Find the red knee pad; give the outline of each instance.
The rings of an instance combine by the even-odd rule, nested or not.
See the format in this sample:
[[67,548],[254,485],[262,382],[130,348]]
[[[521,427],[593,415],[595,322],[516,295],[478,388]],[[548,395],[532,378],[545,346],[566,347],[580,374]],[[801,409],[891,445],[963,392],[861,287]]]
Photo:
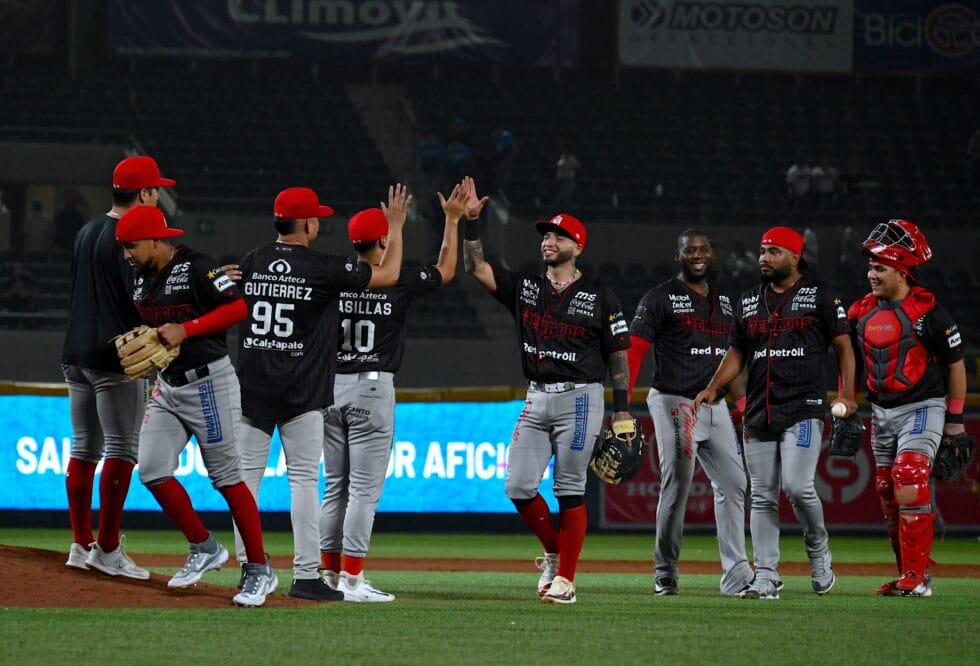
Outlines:
[[894,483],[894,495],[898,503],[902,506],[930,506],[930,490],[929,479],[931,471],[931,463],[928,457],[921,453],[913,451],[904,451],[897,456],[891,470],[891,476]]
[[880,500],[884,516],[888,520],[893,520],[897,519],[898,509],[898,505],[895,499],[894,484],[892,477],[892,469],[888,467],[877,467],[876,472],[875,487]]

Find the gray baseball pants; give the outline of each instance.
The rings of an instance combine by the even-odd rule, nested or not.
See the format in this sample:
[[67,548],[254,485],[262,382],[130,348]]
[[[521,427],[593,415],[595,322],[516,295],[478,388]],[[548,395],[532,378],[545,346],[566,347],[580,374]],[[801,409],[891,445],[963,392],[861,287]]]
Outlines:
[[550,461],[554,455],[554,493],[555,497],[584,495],[588,466],[604,418],[604,389],[601,383],[589,383],[573,389],[554,393],[529,388],[524,408],[516,424],[508,454],[508,469],[505,484],[506,496],[511,499],[530,499],[534,497]]
[[366,558],[369,547],[377,504],[380,500],[394,437],[395,392],[392,372],[374,372],[337,374],[334,389],[334,403],[327,411],[324,422],[323,450],[326,488],[321,504],[319,520],[320,550],[326,552],[340,552],[355,557]]
[[137,464],[139,433],[147,402],[148,383],[145,379],[129,380],[125,374],[109,373],[63,364],[62,369],[68,386],[70,415],[73,431],[71,458],[97,464],[103,457],[120,459]]
[[711,481],[714,501],[714,512],[722,571],[720,590],[723,595],[735,595],[752,581],[753,573],[747,559],[745,543],[745,496],[747,481],[741,457],[741,451],[725,400],[702,405],[695,416],[693,409],[693,401],[682,396],[661,393],[652,388],[646,400],[654,423],[660,467],[661,486],[657,512],[656,543],[654,557],[656,577],[678,578],[678,563],[681,551],[686,505],[695,470],[695,460],[699,461]]
[[941,440],[945,421],[946,403],[943,398],[933,398],[923,401],[891,408],[885,408],[872,404],[872,448],[877,466],[891,468],[899,452],[910,450],[921,453],[933,461]]
[[829,551],[829,538],[824,522],[823,508],[815,487],[814,478],[821,447],[823,422],[819,419],[806,419],[774,435],[779,435],[772,439],[746,438],[745,448],[746,460],[751,481],[751,504],[750,527],[755,555],[756,577],[765,580],[778,580],[780,522],[778,506],[780,487],[786,495],[803,530],[806,552],[811,563],[825,557]]
[[[323,441],[324,419],[322,410],[312,410],[280,423],[258,420],[243,416],[240,423],[238,436],[245,482],[258,501],[260,486],[267,467],[271,441],[275,427],[278,425],[286,462],[290,493],[290,513],[294,544],[294,558],[293,573],[294,579],[314,579],[318,577],[319,555],[319,519],[318,480]],[[240,562],[247,562],[244,544],[236,526],[235,530],[236,552]]]

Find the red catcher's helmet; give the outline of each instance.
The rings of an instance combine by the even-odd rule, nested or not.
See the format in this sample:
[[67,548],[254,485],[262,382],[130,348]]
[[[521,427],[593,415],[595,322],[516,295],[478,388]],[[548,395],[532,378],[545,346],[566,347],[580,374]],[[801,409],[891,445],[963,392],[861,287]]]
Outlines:
[[906,268],[911,269],[923,264],[931,258],[932,252],[925,235],[913,222],[907,220],[893,219],[885,223],[881,223],[876,226],[863,244],[863,251],[869,257],[899,264]]

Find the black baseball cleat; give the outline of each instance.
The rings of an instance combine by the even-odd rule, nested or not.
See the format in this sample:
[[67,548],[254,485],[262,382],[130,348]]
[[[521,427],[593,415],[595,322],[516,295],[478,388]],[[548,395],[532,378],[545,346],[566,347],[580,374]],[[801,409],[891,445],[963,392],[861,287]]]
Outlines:
[[655,595],[660,596],[671,596],[679,594],[679,587],[676,579],[674,578],[664,576],[655,578],[654,589]]
[[312,579],[294,579],[288,595],[292,597],[317,601],[344,601],[344,593],[338,590],[332,589],[319,578]]

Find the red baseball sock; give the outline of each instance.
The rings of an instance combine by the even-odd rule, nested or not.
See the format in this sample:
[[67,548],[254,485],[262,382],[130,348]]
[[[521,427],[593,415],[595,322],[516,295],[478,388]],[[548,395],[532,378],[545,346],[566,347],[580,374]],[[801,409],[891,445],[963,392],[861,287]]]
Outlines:
[[66,472],[66,492],[68,501],[69,513],[73,534],[73,541],[86,547],[95,540],[92,531],[91,509],[95,470],[98,464],[78,459],[70,458]]
[[560,543],[548,505],[542,496],[538,492],[531,502],[517,507],[520,516],[525,523],[539,539],[547,553],[559,553]]
[[182,532],[189,543],[202,543],[208,539],[210,533],[194,509],[190,499],[182,485],[175,478],[171,477],[161,483],[147,487],[160,505],[164,512]]
[[226,499],[245,546],[248,562],[255,564],[265,564],[266,560],[261,523],[255,497],[243,481],[233,485],[219,488],[220,492]]
[[560,557],[557,575],[564,577],[573,582],[577,564],[587,531],[587,512],[585,504],[573,508],[561,510],[559,514],[559,527],[558,538]]
[[349,555],[344,555],[343,560],[343,570],[347,573],[353,576],[360,575],[363,571],[365,557],[357,557]]
[[327,570],[337,573],[341,572],[341,567],[342,557],[340,552],[325,551],[321,551],[321,567]]
[[118,548],[124,502],[127,496],[131,481],[134,464],[126,460],[115,458],[105,459],[101,474],[100,485],[100,507],[98,537],[98,543],[104,552],[111,552]]

